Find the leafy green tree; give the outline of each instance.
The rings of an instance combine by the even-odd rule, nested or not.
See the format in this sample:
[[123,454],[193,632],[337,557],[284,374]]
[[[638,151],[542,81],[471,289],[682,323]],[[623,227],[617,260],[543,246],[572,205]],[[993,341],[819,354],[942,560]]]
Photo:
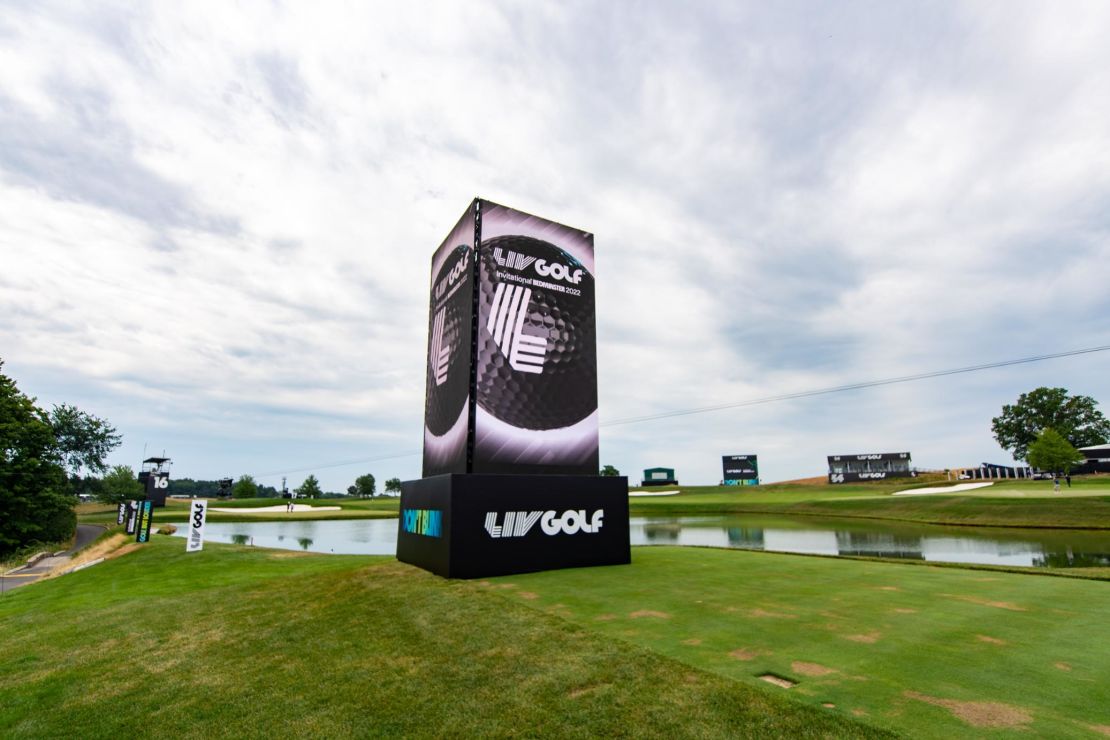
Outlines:
[[1027,454],[1027,461],[1033,466],[1041,470],[1066,474],[1070,473],[1071,466],[1084,460],[1084,456],[1062,436],[1050,427],[1044,429],[1037,438],[1029,446]]
[[396,495],[400,495],[402,486],[399,478],[395,477],[387,480],[384,485],[385,492]]
[[1089,396],[1069,396],[1067,389],[1041,387],[1020,396],[1016,403],[1004,405],[1001,415],[992,419],[992,431],[1001,448],[1011,451],[1015,459],[1030,461],[1027,457],[1029,447],[1045,428],[1052,428],[1074,447],[1081,447],[1100,444],[1110,438],[1110,423],[1097,408],[1097,402]]
[[371,474],[365,474],[355,479],[354,486],[358,497],[364,498],[373,497],[376,491],[376,484],[375,477]]
[[66,493],[67,481],[57,450],[57,442],[47,414],[36,406],[33,399],[20,392],[14,380],[0,372],[0,557],[35,543],[49,543],[67,539],[74,534],[76,523],[72,497]]
[[320,496],[322,492],[317,479],[312,473],[304,481],[301,486],[295,489],[298,497],[304,497],[315,498]]
[[113,426],[104,420],[68,405],[54,405],[49,415],[49,421],[55,436],[58,451],[65,467],[71,476],[82,476],[86,471],[96,474],[102,474],[108,469],[105,459],[109,453],[120,445],[122,437]]
[[108,503],[114,503],[143,498],[143,486],[137,479],[132,468],[124,465],[116,465],[101,479],[97,496],[99,500]]
[[605,465],[600,471],[600,476],[607,477],[619,477],[620,473],[618,469],[611,465]]
[[232,488],[232,497],[237,499],[256,498],[258,493],[258,486],[252,476],[248,475],[241,475]]

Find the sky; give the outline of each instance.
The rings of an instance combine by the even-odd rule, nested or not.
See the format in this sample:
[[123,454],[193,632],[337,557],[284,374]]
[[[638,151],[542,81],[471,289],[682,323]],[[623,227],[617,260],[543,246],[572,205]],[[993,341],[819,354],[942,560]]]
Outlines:
[[296,486],[313,473],[327,490],[343,491],[362,473],[405,480],[420,477],[430,256],[476,195],[592,232],[596,246],[601,460],[638,482],[645,467],[672,466],[683,484],[714,484],[720,479],[722,454],[758,454],[764,481],[822,475],[829,454],[910,451],[918,468],[937,469],[1011,460],[990,435],[990,419],[1022,393],[1044,384],[1095,397],[1110,414],[1110,351],[915,382],[634,423],[621,420],[859,382],[1110,344],[1110,3],[1095,2],[420,2],[92,3],[6,0],[0,10],[0,356],[5,372],[44,407],[67,402],[114,423],[124,440],[107,462],[137,467],[145,456],[166,452],[176,478],[254,477],[264,484]]

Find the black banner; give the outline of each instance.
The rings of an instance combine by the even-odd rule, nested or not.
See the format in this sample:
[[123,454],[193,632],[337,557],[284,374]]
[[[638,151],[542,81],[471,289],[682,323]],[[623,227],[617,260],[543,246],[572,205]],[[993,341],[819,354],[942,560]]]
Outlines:
[[432,257],[427,360],[423,476],[467,472],[467,454],[472,375],[471,366],[475,262],[473,252],[476,207],[472,204]]
[[829,483],[834,484],[853,482],[858,482],[880,480],[891,478],[916,477],[916,471],[906,470],[896,470],[892,471],[874,471],[829,473]]
[[847,455],[830,455],[827,459],[829,464],[853,462],[909,461],[911,458],[910,452],[899,452],[895,453],[878,453]]
[[723,457],[723,479],[726,483],[730,481],[758,480],[758,472],[757,455],[732,455]]
[[127,502],[127,511],[125,531],[129,535],[135,534],[137,526],[138,516],[139,502],[134,500]]
[[138,523],[136,529],[136,542],[140,543],[144,543],[149,541],[152,519],[152,514],[153,502],[148,500],[138,502]]
[[476,473],[596,475],[598,467],[597,380],[593,234],[485,201],[476,200],[433,256],[429,327],[423,474]]
[[118,504],[117,519],[117,525],[122,525],[127,518],[128,506],[128,502],[122,502]]
[[499,473],[597,475],[598,465],[597,379],[593,234],[486,201],[481,201],[476,374],[475,437],[472,472]]
[[138,478],[144,486],[145,496],[147,500],[151,501],[153,506],[158,507],[164,507],[167,495],[169,482],[169,472],[148,472],[144,471],[139,474]]
[[396,558],[450,578],[474,578],[561,568],[622,564],[630,563],[627,479],[623,477],[523,475],[444,475],[403,483]]

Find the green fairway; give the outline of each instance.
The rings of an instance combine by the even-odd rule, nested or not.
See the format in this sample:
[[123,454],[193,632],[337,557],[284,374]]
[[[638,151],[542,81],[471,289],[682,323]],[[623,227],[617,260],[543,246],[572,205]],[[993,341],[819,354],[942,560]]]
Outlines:
[[[119,558],[61,578],[25,587],[0,599],[0,737],[112,737],[163,734],[185,737],[503,736],[802,737],[878,737],[882,732],[835,712],[798,703],[772,689],[739,682],[530,607],[517,590],[446,581],[387,558],[311,555],[207,544],[203,552],[185,555],[182,540],[156,537],[153,542]],[[636,578],[636,571],[618,567],[611,572]]]
[[490,580],[490,588],[513,594],[523,603],[611,637],[752,686],[762,683],[757,676],[768,673],[798,682],[793,689],[775,689],[812,706],[855,717],[916,737],[978,736],[988,730],[1027,736],[1092,737],[1110,732],[1110,590],[1101,582],[978,571],[723,550],[660,547],[634,549],[632,567],[550,572]]
[[755,513],[888,519],[948,525],[1110,529],[1110,477],[1075,479],[1073,488],[1054,495],[1050,481],[1000,481],[989,487],[950,494],[895,496],[894,492],[937,484],[895,484],[887,482],[850,485],[793,485],[783,484],[752,487],[674,487],[682,493],[672,496],[630,498],[631,514],[643,516],[667,516],[689,514]]

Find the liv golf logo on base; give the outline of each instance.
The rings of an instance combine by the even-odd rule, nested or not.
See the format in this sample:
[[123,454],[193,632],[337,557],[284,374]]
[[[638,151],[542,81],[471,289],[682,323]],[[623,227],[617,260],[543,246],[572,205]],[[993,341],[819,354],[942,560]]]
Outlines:
[[193,500],[189,521],[186,552],[196,552],[202,550],[207,508],[207,501],[201,500]]

